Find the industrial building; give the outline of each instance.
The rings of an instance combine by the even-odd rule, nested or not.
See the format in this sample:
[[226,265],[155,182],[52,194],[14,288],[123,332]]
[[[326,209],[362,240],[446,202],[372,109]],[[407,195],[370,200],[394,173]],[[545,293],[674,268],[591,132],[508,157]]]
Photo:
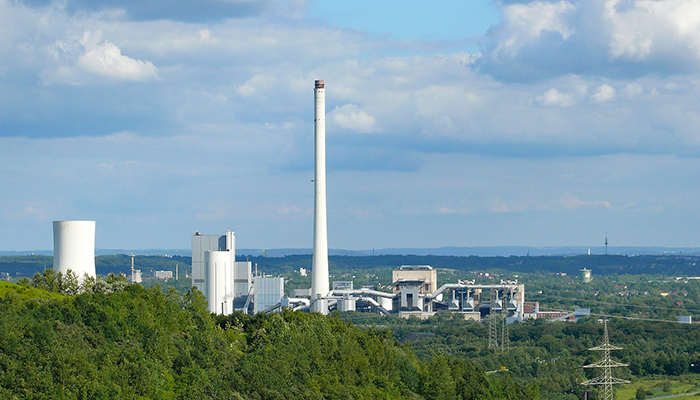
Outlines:
[[[371,287],[353,288],[353,283],[349,281],[334,281],[331,289],[326,296],[313,295],[310,290],[295,290],[292,298],[282,298],[277,304],[265,303],[264,308],[255,306],[258,311],[272,311],[284,307],[315,312],[327,313],[331,311],[363,311],[380,313],[386,315],[397,315],[404,318],[414,316],[421,319],[427,318],[439,311],[446,311],[461,314],[466,319],[480,321],[492,314],[506,317],[507,322],[521,321],[536,312],[530,303],[528,316],[526,309],[524,285],[515,281],[504,280],[496,284],[477,284],[473,281],[461,281],[438,286],[436,270],[429,265],[411,266],[404,265],[392,271],[394,293],[379,291]],[[326,310],[318,310],[321,305]],[[317,308],[310,307],[315,303]],[[256,300],[258,295],[256,286]]]
[[276,308],[277,306],[282,300],[284,296],[284,278],[280,277],[256,276],[254,280],[254,288],[253,313],[264,312],[271,308]]
[[407,288],[409,287],[417,289],[421,294],[431,293],[437,290],[437,271],[430,266],[426,265],[422,265],[408,266],[404,265],[397,269],[392,271],[392,280],[394,287],[394,293],[399,293],[402,288]]
[[196,287],[205,294],[209,305],[209,311],[228,315],[237,310],[243,310],[251,303],[249,298],[252,294],[252,264],[247,261],[239,262],[235,261],[235,232],[227,231],[225,235],[206,235],[196,232],[192,237],[192,286]]

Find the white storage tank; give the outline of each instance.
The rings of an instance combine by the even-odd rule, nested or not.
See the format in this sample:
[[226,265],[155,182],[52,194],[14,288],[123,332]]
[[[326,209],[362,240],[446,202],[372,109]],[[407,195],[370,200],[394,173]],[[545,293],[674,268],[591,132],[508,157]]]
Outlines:
[[208,304],[208,311],[220,314],[228,315],[233,312],[232,280],[233,274],[233,270],[231,254],[229,251],[206,251],[204,255],[206,279],[206,289],[205,293]]
[[95,263],[95,221],[53,221],[54,249],[54,260],[53,268],[56,272],[66,274],[70,269],[81,281],[85,274],[93,278],[96,278]]
[[378,297],[377,300],[380,305],[386,310],[391,312],[393,309],[393,300],[392,298],[382,297]]
[[342,312],[347,311],[356,311],[356,300],[357,299],[348,297],[349,298],[343,298],[338,300],[337,305],[337,310]]

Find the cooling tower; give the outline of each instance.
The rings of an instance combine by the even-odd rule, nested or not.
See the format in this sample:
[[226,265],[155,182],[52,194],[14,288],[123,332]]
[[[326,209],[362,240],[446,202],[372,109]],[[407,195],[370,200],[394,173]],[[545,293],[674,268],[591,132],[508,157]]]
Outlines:
[[54,243],[54,262],[53,267],[55,271],[65,274],[70,270],[81,280],[85,274],[93,278],[96,278],[95,265],[95,221],[53,221]]
[[[312,299],[328,295],[329,289],[328,253],[327,230],[326,199],[326,164],[325,131],[325,86],[323,80],[316,80],[314,90],[315,122],[314,127],[315,135],[315,177],[314,181],[315,191],[314,216],[314,235],[312,269]],[[324,309],[323,314],[328,312]]]

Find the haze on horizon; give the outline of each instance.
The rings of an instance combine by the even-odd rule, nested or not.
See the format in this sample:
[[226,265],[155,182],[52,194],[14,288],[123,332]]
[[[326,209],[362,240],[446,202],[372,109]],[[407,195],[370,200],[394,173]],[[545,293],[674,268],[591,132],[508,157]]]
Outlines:
[[700,247],[700,3],[692,0],[504,0],[446,1],[432,7],[421,1],[187,0],[136,2],[121,0],[0,0],[0,205],[0,250],[51,249],[53,220],[78,219],[97,220],[97,248],[189,248],[191,233],[221,234],[227,229],[235,230],[239,248],[310,248],[313,213],[313,80],[325,79],[327,90],[328,216],[329,247],[347,249],[465,246],[600,246],[606,231],[618,246]]

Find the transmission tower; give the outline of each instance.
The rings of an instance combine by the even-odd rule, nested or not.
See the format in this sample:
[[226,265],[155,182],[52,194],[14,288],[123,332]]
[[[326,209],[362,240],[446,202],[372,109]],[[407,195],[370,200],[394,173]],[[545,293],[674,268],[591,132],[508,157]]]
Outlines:
[[502,299],[502,307],[501,311],[502,319],[501,350],[504,352],[508,352],[510,347],[509,331],[509,327],[507,321],[508,312],[506,307],[507,301],[507,296],[505,290]]
[[607,326],[607,319],[604,322],[604,339],[602,345],[588,349],[591,351],[601,351],[604,357],[596,363],[585,365],[584,368],[595,368],[602,369],[602,373],[598,373],[597,377],[591,380],[582,383],[581,385],[592,386],[602,386],[602,396],[601,400],[613,400],[613,390],[612,385],[617,384],[630,383],[629,381],[613,377],[611,368],[624,367],[628,366],[628,364],[619,363],[611,358],[610,354],[611,350],[621,350],[622,348],[614,346],[609,343],[609,338]]
[[489,334],[488,349],[498,349],[499,345],[498,340],[498,321],[499,319],[495,313],[495,309],[496,303],[498,299],[498,292],[494,288],[491,293],[488,321],[489,325]]

